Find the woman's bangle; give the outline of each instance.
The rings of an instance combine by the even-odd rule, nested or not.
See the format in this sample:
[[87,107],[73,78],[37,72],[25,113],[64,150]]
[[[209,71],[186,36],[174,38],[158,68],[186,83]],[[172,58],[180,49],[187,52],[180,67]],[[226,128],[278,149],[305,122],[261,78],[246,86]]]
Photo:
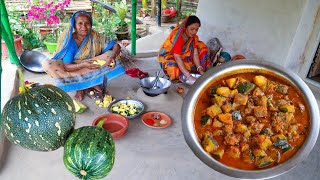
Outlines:
[[197,72],[201,72],[200,71],[201,68],[203,71],[203,67],[202,66],[198,66],[197,68]]

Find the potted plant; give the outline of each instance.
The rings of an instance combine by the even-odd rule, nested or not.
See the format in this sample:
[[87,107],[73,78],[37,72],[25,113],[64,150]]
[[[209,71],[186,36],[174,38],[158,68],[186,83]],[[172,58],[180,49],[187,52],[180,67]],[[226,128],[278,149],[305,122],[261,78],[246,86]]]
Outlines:
[[53,33],[56,31],[54,29],[52,33],[52,31],[46,35],[44,42],[44,43],[46,46],[46,47],[50,53],[52,53],[56,50],[57,44],[57,35],[54,35],[57,33]]
[[116,24],[116,30],[115,32],[117,36],[118,40],[128,39],[129,35],[129,31],[128,24],[125,20],[127,12],[128,12],[128,7],[125,0],[121,0],[123,1],[117,2],[114,4],[114,8],[116,12],[116,17],[112,19],[113,23]]
[[92,15],[93,19],[93,28],[106,37],[110,38],[111,39],[116,39],[115,29],[116,25],[117,24],[113,24],[113,20],[111,20],[115,17],[111,15],[109,10],[107,10],[100,4],[94,4],[93,9]]
[[57,27],[51,31],[47,33],[46,37],[44,39],[44,43],[46,46],[46,47],[50,53],[52,53],[56,50],[58,39],[61,33],[65,28],[65,26],[59,26]]
[[[10,25],[11,30],[13,35],[15,49],[16,49],[17,56],[20,56],[22,53],[22,38],[24,34],[28,33],[28,29],[27,31],[23,26],[23,20],[21,17],[21,12],[17,12],[14,8],[8,8],[8,17]],[[2,46],[2,56],[4,57],[8,57],[8,50],[6,45],[4,41],[1,42]]]

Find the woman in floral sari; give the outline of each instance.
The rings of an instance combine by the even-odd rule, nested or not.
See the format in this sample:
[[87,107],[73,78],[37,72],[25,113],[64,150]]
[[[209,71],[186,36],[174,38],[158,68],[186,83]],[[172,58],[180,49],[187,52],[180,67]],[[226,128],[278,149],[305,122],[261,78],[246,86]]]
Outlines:
[[193,84],[196,79],[190,73],[196,73],[203,74],[207,70],[212,67],[212,63],[210,59],[209,54],[208,47],[202,42],[198,40],[198,36],[196,34],[201,24],[200,20],[195,16],[189,16],[181,25],[174,28],[161,47],[158,55],[158,59],[161,67],[164,71],[164,73],[170,77],[170,80],[180,79],[182,75],[187,76],[187,84]]
[[[42,64],[44,71],[55,79],[56,86],[67,92],[72,91],[76,91],[75,99],[83,100],[85,90],[89,89],[101,92],[102,88],[98,85],[102,84],[104,78],[106,75],[109,79],[124,74],[124,68],[120,64],[116,65],[116,58],[120,52],[120,46],[113,40],[106,38],[92,29],[92,19],[89,13],[85,11],[79,11],[74,13],[70,22],[70,26],[63,32],[58,41],[58,45],[55,56],[50,60],[46,61]],[[95,60],[103,60],[107,63],[101,66],[95,63]],[[113,63],[115,67],[108,66]]]

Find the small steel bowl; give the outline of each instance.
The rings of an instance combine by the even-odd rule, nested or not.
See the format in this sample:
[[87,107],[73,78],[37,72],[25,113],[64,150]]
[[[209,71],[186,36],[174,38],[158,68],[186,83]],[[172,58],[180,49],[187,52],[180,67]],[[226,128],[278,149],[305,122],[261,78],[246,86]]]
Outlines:
[[[188,78],[184,75],[181,75],[183,76],[179,79],[184,83],[186,83],[187,79]],[[191,73],[192,76],[197,79],[202,75],[200,74]]]
[[120,99],[118,100],[117,100],[111,103],[108,107],[108,112],[113,113],[119,114],[120,113],[114,112],[112,111],[112,107],[117,104],[119,103],[120,104],[124,104],[129,105],[133,104],[139,111],[139,113],[137,114],[135,114],[131,116],[124,116],[129,119],[133,119],[139,116],[143,113],[145,109],[144,105],[141,101],[132,99]]
[[167,92],[171,85],[171,81],[164,78],[159,78],[159,80],[156,85],[158,87],[154,89],[152,87],[156,78],[157,77],[148,77],[140,80],[140,84],[144,92],[151,95],[158,95]]

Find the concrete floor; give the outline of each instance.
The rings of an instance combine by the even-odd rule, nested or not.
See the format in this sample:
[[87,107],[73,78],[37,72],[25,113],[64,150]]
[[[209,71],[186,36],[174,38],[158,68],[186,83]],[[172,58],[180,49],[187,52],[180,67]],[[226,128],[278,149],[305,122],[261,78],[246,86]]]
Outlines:
[[[208,167],[195,156],[185,142],[181,128],[181,113],[180,111],[183,100],[183,96],[177,94],[175,90],[177,85],[173,85],[167,94],[152,98],[144,95],[139,91],[138,79],[134,79],[124,74],[123,76],[108,83],[108,92],[117,99],[128,97],[142,100],[146,105],[146,111],[161,111],[166,113],[172,118],[173,122],[171,126],[165,129],[152,129],[144,125],[141,121],[139,117],[130,121],[130,124],[127,132],[123,138],[115,141],[116,151],[116,157],[114,166],[111,172],[105,179],[112,179],[117,180],[128,179],[132,180],[169,179],[188,179],[192,180],[227,179],[234,179],[217,172]],[[0,169],[0,180],[39,180],[46,179],[50,180],[77,179],[65,169],[62,159],[63,155],[63,147],[51,152],[37,152],[24,149],[6,142]],[[301,179],[319,179],[320,159],[320,143],[318,141],[309,156],[294,169],[274,179],[284,180]],[[87,111],[77,116],[76,121],[76,128],[90,125],[94,118],[106,112],[106,108],[100,108],[95,105],[93,100],[86,97],[84,103],[90,107]],[[136,63],[139,68],[152,74],[160,68],[155,57],[142,59]],[[24,70],[25,80],[43,83],[51,82],[51,79],[45,74],[35,74]],[[75,93],[69,93],[73,97]]]
[[[128,131],[122,139],[115,141],[116,153],[116,157],[114,166],[111,172],[105,179],[120,180],[128,179],[131,180],[177,179],[192,180],[233,179],[209,168],[196,157],[186,143],[184,139],[181,127],[181,108],[183,101],[183,96],[176,93],[177,84],[170,87],[168,94],[151,98],[144,95],[139,88],[138,80],[125,75],[119,78],[112,81],[108,82],[108,90],[111,95],[117,99],[128,97],[138,99],[144,102],[146,106],[146,111],[160,111],[166,113],[172,118],[173,122],[171,126],[165,129],[152,129],[144,125],[139,117],[130,121]],[[38,152],[27,150],[6,141],[4,137],[0,143],[0,168],[0,180],[41,180],[45,179],[52,180],[71,180],[76,178],[65,169],[63,162],[63,147],[51,152]],[[303,179],[309,180],[320,179],[320,173],[318,172],[320,168],[320,143],[318,141],[309,156],[294,169],[274,179],[282,180]],[[93,100],[86,97],[84,102],[89,108],[84,113],[77,115],[76,122],[76,128],[84,126],[90,126],[95,117],[107,112],[107,108],[100,108],[96,106]],[[12,78],[15,72],[15,66],[11,65],[8,61],[3,61],[2,90],[1,98],[3,107],[4,103],[9,99],[13,83],[7,79]],[[160,70],[156,57],[149,58],[139,58],[136,64],[140,69],[154,75],[157,70]],[[25,80],[42,83],[52,83],[52,79],[45,74],[36,74],[28,71],[24,71]],[[143,51],[148,55],[155,50],[164,39],[155,39],[153,38],[150,46],[144,46],[151,51]],[[163,38],[164,36],[155,33],[157,38]],[[75,93],[69,93],[72,98]],[[142,50],[138,52],[141,55]]]

